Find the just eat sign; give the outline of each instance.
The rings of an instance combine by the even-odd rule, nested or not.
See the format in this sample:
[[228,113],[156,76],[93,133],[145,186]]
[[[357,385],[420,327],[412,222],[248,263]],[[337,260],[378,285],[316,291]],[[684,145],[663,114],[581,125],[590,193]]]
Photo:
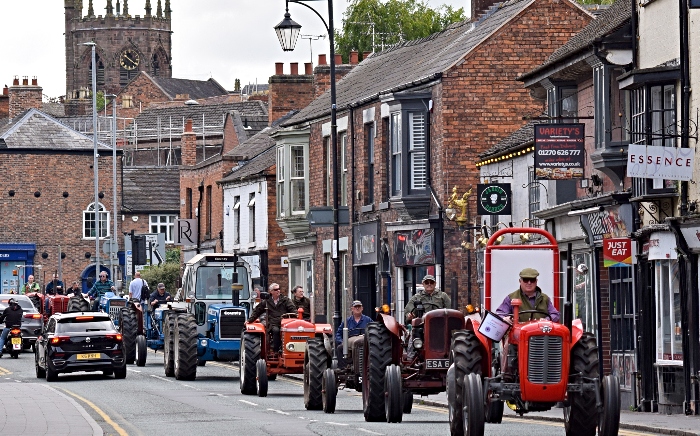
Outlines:
[[626,266],[632,264],[631,239],[629,238],[612,238],[610,239],[604,239],[603,244],[604,266],[609,267]]

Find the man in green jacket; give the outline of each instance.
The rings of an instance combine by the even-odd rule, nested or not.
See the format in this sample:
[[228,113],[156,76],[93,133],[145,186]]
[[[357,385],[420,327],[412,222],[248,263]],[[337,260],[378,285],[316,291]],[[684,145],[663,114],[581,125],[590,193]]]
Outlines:
[[516,298],[521,300],[522,304],[520,307],[520,311],[531,310],[536,310],[544,313],[521,313],[519,316],[519,322],[526,322],[531,319],[550,318],[553,322],[558,322],[560,318],[560,313],[553,305],[551,300],[537,285],[539,272],[532,268],[525,268],[520,273],[520,285],[519,289],[505,297],[501,305],[496,309],[496,313],[500,315],[506,315],[507,320],[512,322],[512,316],[513,310],[511,300]]
[[445,293],[436,288],[436,281],[433,275],[428,274],[423,279],[424,290],[417,292],[409,301],[405,307],[404,311],[407,325],[413,319],[417,317],[414,311],[418,303],[422,304],[424,309],[424,313],[437,309],[450,308],[451,306],[451,298]]

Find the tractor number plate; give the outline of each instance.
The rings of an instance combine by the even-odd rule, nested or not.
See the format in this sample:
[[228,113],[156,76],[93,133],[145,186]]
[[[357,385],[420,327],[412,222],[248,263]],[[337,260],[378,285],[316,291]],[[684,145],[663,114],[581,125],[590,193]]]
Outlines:
[[12,337],[11,342],[14,346],[16,344],[20,344],[22,343],[22,339],[20,338],[13,338]]
[[426,362],[426,369],[448,369],[449,367],[449,359],[427,359]]
[[85,353],[83,354],[78,354],[77,357],[78,360],[99,359],[101,357],[100,353]]

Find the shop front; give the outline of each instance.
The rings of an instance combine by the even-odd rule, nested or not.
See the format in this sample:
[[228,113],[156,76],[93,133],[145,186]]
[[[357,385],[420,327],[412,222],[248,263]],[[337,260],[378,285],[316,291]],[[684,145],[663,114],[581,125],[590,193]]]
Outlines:
[[[36,244],[0,244],[0,293],[18,293],[22,285],[27,282],[28,275],[36,275],[34,261],[34,257],[36,253]],[[41,277],[35,277],[37,282],[40,282]]]

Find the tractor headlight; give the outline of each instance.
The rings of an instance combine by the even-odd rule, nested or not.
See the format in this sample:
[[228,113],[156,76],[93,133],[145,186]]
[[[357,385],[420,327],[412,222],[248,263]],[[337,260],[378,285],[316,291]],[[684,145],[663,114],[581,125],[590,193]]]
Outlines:
[[417,338],[413,340],[413,345],[415,349],[421,349],[423,346],[423,341],[424,340]]
[[291,352],[295,351],[295,347],[293,343],[288,343],[286,346],[286,347],[288,351],[293,351]]
[[207,345],[207,341],[206,339],[202,339],[200,343],[202,345],[200,346],[206,347]]

